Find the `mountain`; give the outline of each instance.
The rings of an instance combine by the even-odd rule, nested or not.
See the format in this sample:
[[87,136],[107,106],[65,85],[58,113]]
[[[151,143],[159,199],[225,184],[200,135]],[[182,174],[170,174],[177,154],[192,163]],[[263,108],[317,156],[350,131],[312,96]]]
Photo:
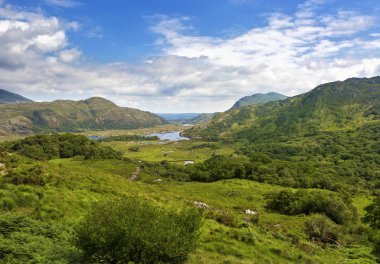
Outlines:
[[208,123],[190,129],[187,133],[198,137],[213,138],[222,138],[247,139],[250,141],[254,141],[258,139],[279,137],[282,136],[303,136],[311,133],[345,131],[359,128],[368,124],[378,124],[380,120],[380,77],[375,77],[371,78],[353,78],[342,81],[333,82],[317,86],[316,88],[307,93],[282,100],[259,105],[253,105],[241,108],[233,108],[223,113],[218,114]]
[[15,103],[22,103],[31,102],[33,101],[22,96],[2,89],[0,89],[0,104]]
[[[344,190],[352,190],[358,187],[364,190],[378,188],[380,176],[380,76],[371,78],[353,78],[343,81],[327,83],[319,86],[309,92],[280,101],[231,109],[226,112],[218,114],[210,121],[188,129],[183,134],[189,137],[212,141],[221,141],[235,146],[237,154],[244,155],[250,160],[248,172],[250,179],[268,183],[293,187],[329,189],[333,191]],[[217,164],[221,163],[222,158],[217,159]],[[194,175],[203,175],[199,173]]]
[[21,134],[25,134],[45,132],[74,131],[108,129],[130,129],[158,125],[167,123],[162,118],[151,113],[131,108],[121,107],[103,98],[95,97],[85,100],[78,101],[64,100],[59,100],[51,102],[16,104],[8,104],[0,105],[0,110],[2,114],[0,117],[0,134],[8,134],[12,133]]
[[267,103],[267,102],[283,100],[287,98],[289,98],[288,97],[279,93],[274,92],[270,92],[265,94],[259,93],[249,96],[246,96],[238,100],[232,107],[233,108],[238,108],[250,105],[261,104]]
[[187,121],[189,122],[187,123],[194,124],[204,123],[212,119],[217,113],[202,113],[204,114],[199,114],[193,118]]

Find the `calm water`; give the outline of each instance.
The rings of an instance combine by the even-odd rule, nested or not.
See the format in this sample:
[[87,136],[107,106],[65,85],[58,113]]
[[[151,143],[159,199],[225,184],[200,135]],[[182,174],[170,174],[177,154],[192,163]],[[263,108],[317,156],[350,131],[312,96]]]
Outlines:
[[160,140],[178,141],[179,140],[188,140],[189,138],[181,136],[179,131],[176,131],[172,132],[157,133],[146,135],[149,136],[156,136],[160,138]]

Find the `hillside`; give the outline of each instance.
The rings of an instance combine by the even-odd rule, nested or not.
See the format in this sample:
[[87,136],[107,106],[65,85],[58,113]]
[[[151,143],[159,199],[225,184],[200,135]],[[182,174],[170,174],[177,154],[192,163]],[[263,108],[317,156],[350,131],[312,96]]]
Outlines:
[[265,94],[259,93],[249,96],[246,96],[238,100],[232,107],[233,108],[238,108],[250,105],[261,104],[267,103],[267,102],[283,100],[287,98],[289,98],[288,97],[279,93],[274,92],[270,92]]
[[[196,126],[187,130],[184,134],[193,138],[211,141],[220,141],[235,145],[237,152],[248,157],[253,167],[246,170],[245,176],[257,181],[286,186],[300,188],[310,187],[334,190],[346,190],[358,187],[364,190],[379,188],[380,180],[380,168],[379,164],[380,156],[380,77],[359,79],[355,78],[340,82],[334,82],[321,85],[307,93],[280,101],[234,109],[216,115],[210,122]],[[207,180],[213,175],[207,175],[203,177]]]
[[75,131],[105,129],[126,129],[147,127],[166,123],[163,119],[151,113],[132,108],[120,107],[116,105],[112,102],[102,98],[95,97],[89,99],[80,101],[60,100],[49,102],[0,105],[0,110],[2,114],[0,118],[0,134],[27,134],[39,132],[70,131]]
[[22,96],[2,89],[0,89],[0,104],[17,103],[22,103],[31,102],[33,101]]
[[216,115],[209,123],[188,130],[188,135],[198,136],[208,138],[234,138],[237,140],[244,138],[253,141],[266,138],[271,140],[275,137],[293,137],[306,135],[311,133],[345,131],[359,128],[371,123],[378,124],[380,117],[380,77],[375,77],[371,78],[352,78],[345,81],[341,81],[324,84],[317,87],[309,92],[280,101],[270,102],[263,105],[253,105],[240,108],[235,108],[223,113]]

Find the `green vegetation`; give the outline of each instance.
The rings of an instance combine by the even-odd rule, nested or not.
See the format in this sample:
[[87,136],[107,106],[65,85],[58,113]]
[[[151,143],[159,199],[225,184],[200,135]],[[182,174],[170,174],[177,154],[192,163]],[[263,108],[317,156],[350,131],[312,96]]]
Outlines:
[[268,103],[263,105],[249,106],[237,109],[232,109],[215,117],[207,124],[194,127],[186,131],[187,135],[193,138],[200,138],[211,141],[223,141],[235,145],[238,149],[237,154],[247,156],[251,163],[248,179],[297,188],[320,188],[338,191],[347,191],[373,189],[378,188],[380,176],[380,144],[380,77],[366,79],[352,79],[342,82],[335,82],[319,86],[310,92],[281,101]]
[[366,214],[363,220],[367,223],[374,229],[380,229],[380,197],[377,197],[372,204],[368,206],[365,208],[366,212]]
[[305,222],[305,227],[306,231],[311,241],[319,243],[323,243],[338,244],[339,238],[340,236],[339,227],[338,227],[332,223],[330,219],[329,219],[323,215],[314,215],[314,216]]
[[372,240],[374,244],[373,253],[379,257],[379,262],[380,260],[380,197],[375,197],[374,202],[366,207],[365,208],[366,213],[364,219],[363,217],[363,221],[369,224],[374,230],[375,231],[372,236]]
[[319,213],[327,216],[336,223],[341,224],[347,224],[356,220],[356,210],[348,201],[344,202],[337,194],[331,193],[327,196],[326,193],[319,191],[308,192],[308,191],[301,190],[296,192],[286,191],[282,191],[271,196],[273,196],[266,206],[267,209],[290,215],[308,214]]
[[84,136],[70,134],[45,135],[40,135],[28,137],[20,140],[3,144],[0,150],[14,152],[27,157],[38,160],[48,160],[54,158],[68,158],[76,156],[84,156],[85,159],[89,159],[93,158],[98,159],[117,159],[121,158],[121,154],[108,147],[102,146],[97,142],[90,140]]
[[149,203],[140,200],[129,198],[123,198],[106,202],[101,204],[95,205],[86,217],[82,221],[76,229],[77,236],[76,243],[79,248],[83,250],[85,262],[108,263],[183,263],[188,257],[189,253],[195,250],[201,223],[201,218],[195,209],[169,210],[150,205]]

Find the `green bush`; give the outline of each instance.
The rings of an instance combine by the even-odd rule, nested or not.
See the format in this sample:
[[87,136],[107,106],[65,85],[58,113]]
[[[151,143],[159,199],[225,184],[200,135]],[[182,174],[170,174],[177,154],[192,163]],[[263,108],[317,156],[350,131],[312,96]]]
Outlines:
[[324,214],[336,223],[341,224],[346,224],[355,221],[357,217],[356,209],[350,204],[346,202],[338,195],[334,193],[324,193],[320,191],[302,191],[304,190],[293,192],[288,190],[273,194],[266,206],[267,209],[289,215],[309,214],[318,213]]
[[51,223],[41,222],[25,216],[17,214],[5,214],[0,216],[0,263],[79,263],[79,255],[77,249],[72,245],[71,240],[70,232],[63,227]]
[[11,198],[9,197],[5,197],[0,199],[0,210],[9,211],[11,211],[17,207],[17,206],[16,202]]
[[376,229],[380,229],[380,197],[376,197],[378,198],[375,198],[374,202],[365,208],[366,214],[363,219],[364,222],[369,224],[372,228]]
[[338,228],[330,219],[323,215],[313,215],[312,217],[305,222],[305,230],[311,241],[318,243],[338,244],[340,233]]
[[138,152],[139,151],[139,147],[131,147],[127,149],[130,151],[133,152]]
[[196,210],[190,208],[179,211],[169,210],[154,206],[144,201],[133,198],[125,198],[127,199],[114,200],[101,203],[95,205],[90,212],[81,222],[76,229],[76,245],[83,250],[83,256],[85,260],[104,263],[127,263],[131,262],[140,263],[181,263],[185,262],[189,254],[196,248],[199,231],[201,224],[201,218]]

